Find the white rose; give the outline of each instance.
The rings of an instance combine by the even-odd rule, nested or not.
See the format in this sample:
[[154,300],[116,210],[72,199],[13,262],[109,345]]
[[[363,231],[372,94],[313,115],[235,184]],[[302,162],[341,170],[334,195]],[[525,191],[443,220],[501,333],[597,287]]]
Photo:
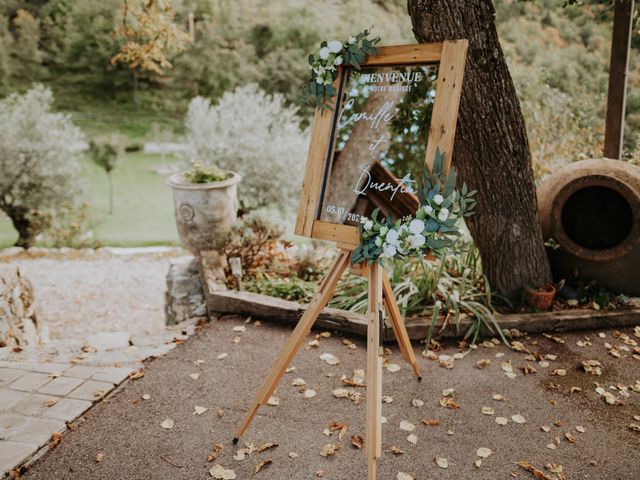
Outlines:
[[443,196],[439,194],[437,194],[433,197],[433,201],[438,205],[442,204],[442,203],[444,200]]
[[425,224],[422,220],[416,219],[415,219],[411,221],[409,225],[409,229],[410,233],[415,234],[419,234],[423,232],[425,228]]
[[394,229],[391,229],[387,232],[386,237],[386,241],[388,244],[396,246],[398,243],[399,236],[398,232]]
[[408,239],[409,243],[412,248],[417,249],[421,248],[425,243],[426,242],[426,238],[421,234],[413,234],[408,237]]
[[395,246],[384,242],[383,247],[383,252],[382,256],[389,258],[393,258],[396,255],[397,251]]
[[449,210],[446,208],[442,208],[438,214],[438,219],[442,222],[446,221],[448,217],[449,213]]
[[383,245],[382,244],[383,242],[381,237],[376,237],[375,242],[374,240],[375,245],[379,247]]
[[429,205],[425,205],[423,208],[425,212],[425,213],[429,214],[433,212],[433,207],[432,207]]
[[371,230],[373,226],[373,221],[371,220],[367,220],[364,224],[364,229],[367,231]]
[[332,40],[327,43],[328,50],[332,53],[337,53],[341,51],[343,46],[341,42],[337,40]]
[[351,36],[350,38],[349,36],[348,43],[351,44],[355,44],[357,40],[356,37]]
[[334,59],[334,64],[337,65],[341,65],[343,63],[343,59],[342,56],[337,56],[335,60]]
[[328,47],[322,47],[319,52],[319,55],[321,59],[326,60],[331,52],[330,51]]

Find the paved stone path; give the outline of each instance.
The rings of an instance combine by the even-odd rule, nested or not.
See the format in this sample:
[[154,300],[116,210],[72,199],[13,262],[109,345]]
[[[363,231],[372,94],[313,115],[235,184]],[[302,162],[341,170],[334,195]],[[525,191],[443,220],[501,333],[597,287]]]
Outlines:
[[0,478],[46,448],[55,433],[64,433],[68,423],[79,417],[140,368],[145,359],[163,355],[194,332],[194,321],[165,329],[163,312],[164,292],[164,279],[171,257],[185,252],[107,249],[96,252],[36,251],[29,256],[17,250],[15,255],[0,251],[0,260],[18,264],[34,285],[37,306],[51,326],[52,341],[47,344],[15,351],[8,347],[0,348]]

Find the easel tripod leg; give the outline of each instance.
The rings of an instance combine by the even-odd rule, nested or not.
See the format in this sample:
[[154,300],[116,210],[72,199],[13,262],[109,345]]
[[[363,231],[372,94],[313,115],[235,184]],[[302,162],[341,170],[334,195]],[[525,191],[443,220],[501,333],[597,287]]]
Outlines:
[[419,367],[403,319],[395,298],[391,284],[386,273],[382,269],[382,284],[384,303],[390,317],[392,329],[397,340],[403,359],[412,366],[419,381],[422,379],[420,367]]
[[365,440],[368,464],[368,480],[375,480],[377,458],[381,457],[381,428],[382,406],[382,333],[381,329],[383,317],[382,294],[382,282],[381,269],[377,263],[373,263],[369,268],[369,296],[367,342],[367,364],[366,423]]
[[334,293],[338,282],[349,263],[350,251],[341,251],[315,296],[311,300],[293,332],[281,350],[269,373],[263,382],[252,405],[233,440],[234,444],[238,442],[239,437],[243,435],[257,413],[259,407],[267,402],[275,390],[281,379],[312,327],[315,321]]

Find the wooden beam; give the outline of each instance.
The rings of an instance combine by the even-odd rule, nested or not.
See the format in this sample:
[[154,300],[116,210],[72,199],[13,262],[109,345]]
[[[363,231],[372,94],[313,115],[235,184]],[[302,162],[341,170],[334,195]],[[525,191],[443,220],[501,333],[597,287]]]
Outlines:
[[615,6],[609,74],[608,95],[606,113],[604,158],[621,159],[624,127],[626,96],[626,89],[633,16],[634,0],[616,0]]

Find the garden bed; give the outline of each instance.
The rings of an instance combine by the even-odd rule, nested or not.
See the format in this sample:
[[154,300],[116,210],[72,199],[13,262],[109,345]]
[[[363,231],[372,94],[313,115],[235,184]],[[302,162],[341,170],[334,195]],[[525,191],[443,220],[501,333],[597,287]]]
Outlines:
[[[640,308],[627,308],[629,309],[605,310],[579,309],[534,313],[497,314],[496,319],[501,328],[505,331],[513,329],[529,333],[554,332],[588,329],[621,328],[631,326],[640,325]],[[305,309],[306,305],[296,302],[254,293],[229,290],[225,291],[210,291],[207,296],[207,306],[210,314],[235,314],[287,324],[296,324]],[[335,308],[325,308],[314,325],[319,328],[366,336],[367,324],[364,315]],[[417,317],[407,321],[406,325],[409,336],[412,340],[424,340],[427,336],[431,318]],[[441,324],[435,329],[439,336],[445,338],[462,337],[473,323],[472,319],[462,318],[457,326],[451,323],[442,328]],[[384,341],[393,340],[393,332],[389,325],[384,326]]]

